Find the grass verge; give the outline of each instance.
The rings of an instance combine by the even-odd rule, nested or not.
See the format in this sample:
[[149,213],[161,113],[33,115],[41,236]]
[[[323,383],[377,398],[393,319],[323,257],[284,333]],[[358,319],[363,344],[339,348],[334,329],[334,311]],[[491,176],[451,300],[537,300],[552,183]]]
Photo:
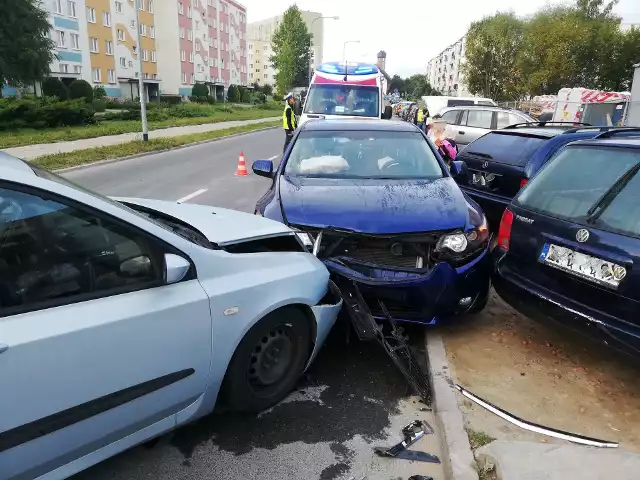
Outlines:
[[[1,132],[0,137],[0,149],[37,144],[53,143],[61,141],[69,141],[104,136],[135,132],[140,130],[140,120],[113,120],[111,121],[103,121],[94,125],[49,129],[25,129],[12,132]],[[254,108],[236,109],[232,113],[222,112],[205,117],[181,118],[173,118],[148,123],[150,130],[163,128],[230,121],[242,121],[281,116],[281,110],[267,110]]]
[[35,158],[30,162],[47,169],[52,170],[66,168],[103,160],[123,157],[148,152],[161,151],[192,143],[219,138],[229,135],[247,132],[280,125],[279,121],[239,126],[226,129],[172,137],[152,139],[147,142],[140,141],[134,141],[121,144],[47,155]]
[[474,450],[490,443],[496,439],[492,437],[485,432],[481,431],[476,431],[472,429],[467,429],[468,436],[471,448]]

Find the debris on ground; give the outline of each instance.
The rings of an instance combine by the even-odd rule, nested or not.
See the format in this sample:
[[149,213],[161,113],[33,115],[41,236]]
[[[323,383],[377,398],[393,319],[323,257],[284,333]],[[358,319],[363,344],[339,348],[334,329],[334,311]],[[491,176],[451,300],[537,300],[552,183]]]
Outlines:
[[426,435],[435,433],[433,429],[426,421],[416,420],[402,428],[403,440],[397,444],[389,448],[379,447],[375,447],[374,451],[378,456],[433,463],[440,463],[439,457],[424,452],[408,450],[408,447],[415,443],[421,438]]
[[604,448],[617,448],[619,444],[616,442],[612,442],[588,437],[543,426],[521,419],[477,396],[467,390],[458,384],[454,386],[461,394],[494,414],[515,425],[526,430],[579,444]]

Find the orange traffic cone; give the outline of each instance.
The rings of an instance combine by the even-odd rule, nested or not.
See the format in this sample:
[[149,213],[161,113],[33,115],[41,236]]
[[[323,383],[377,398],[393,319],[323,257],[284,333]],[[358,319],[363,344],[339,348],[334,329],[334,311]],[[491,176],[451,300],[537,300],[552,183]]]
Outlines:
[[245,161],[243,152],[241,152],[239,158],[237,169],[236,176],[247,176],[248,174]]

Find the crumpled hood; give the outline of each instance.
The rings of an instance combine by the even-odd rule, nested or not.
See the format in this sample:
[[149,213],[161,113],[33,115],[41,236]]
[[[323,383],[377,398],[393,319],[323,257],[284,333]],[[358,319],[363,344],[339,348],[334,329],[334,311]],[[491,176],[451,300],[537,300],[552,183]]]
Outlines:
[[321,228],[333,227],[371,234],[392,234],[461,229],[467,226],[470,208],[461,191],[452,178],[447,177],[435,180],[330,179],[281,176],[280,180],[280,197],[287,222],[292,225],[298,225]]
[[134,205],[138,205],[168,215],[191,225],[205,235],[209,241],[221,246],[249,240],[292,234],[292,230],[282,223],[264,218],[259,216],[233,210],[194,204],[180,204],[175,202],[134,198],[120,198],[112,198],[119,202]]

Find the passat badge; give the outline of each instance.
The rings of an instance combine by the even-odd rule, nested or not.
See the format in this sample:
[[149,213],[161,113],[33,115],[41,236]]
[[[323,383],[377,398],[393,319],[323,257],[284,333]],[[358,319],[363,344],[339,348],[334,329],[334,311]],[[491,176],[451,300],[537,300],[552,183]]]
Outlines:
[[589,238],[590,235],[588,230],[584,229],[581,229],[577,231],[576,236],[576,240],[581,243],[582,243],[586,242]]

